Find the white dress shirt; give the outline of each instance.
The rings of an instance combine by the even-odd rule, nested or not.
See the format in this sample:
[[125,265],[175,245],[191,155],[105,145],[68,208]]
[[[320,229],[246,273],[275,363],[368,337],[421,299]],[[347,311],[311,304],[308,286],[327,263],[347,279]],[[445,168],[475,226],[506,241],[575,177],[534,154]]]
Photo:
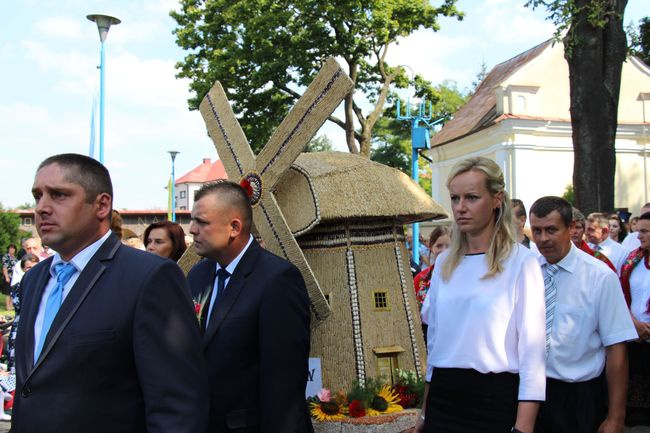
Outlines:
[[[253,240],[253,236],[251,234],[248,242],[244,248],[233,261],[228,264],[225,269],[230,275],[224,282],[224,290],[236,268],[238,264],[241,260],[243,256],[250,246]],[[206,330],[209,323],[211,314],[213,306],[217,297],[217,288],[218,278],[215,278],[211,295],[209,307],[207,314],[206,321]],[[217,262],[215,272],[222,268]]]
[[638,238],[638,232],[632,232],[627,235],[622,242],[621,245],[626,252],[627,255],[640,247],[640,242]]
[[[568,382],[582,382],[598,377],[604,369],[606,351],[604,347],[638,338],[618,279],[608,266],[601,261],[580,250],[571,243],[571,248],[568,254],[556,264],[560,268],[555,275],[557,290],[553,327],[551,332],[549,353],[546,364],[547,377]],[[546,259],[541,255],[538,260],[543,269],[547,264]]]
[[543,278],[535,254],[522,245],[516,244],[510,256],[503,263],[504,271],[492,277],[481,278],[489,271],[485,254],[469,255],[464,256],[448,281],[442,280],[441,271],[449,251],[443,252],[436,261],[427,298],[429,298],[427,378],[429,382],[434,368],[460,368],[473,369],[483,373],[517,372],[520,378],[519,400],[532,400],[543,401],[545,397],[545,311]]
[[631,303],[630,310],[632,314],[637,320],[650,323],[650,313],[647,312],[648,304],[650,297],[650,271],[646,267],[643,258],[642,261],[637,264],[630,275],[630,285]]
[[627,257],[627,253],[623,246],[608,237],[599,244],[589,244],[593,251],[601,251],[614,265],[618,273],[620,274],[621,269]]
[[21,260],[18,260],[15,264],[13,268],[12,279],[11,277],[10,286],[12,287],[21,282],[23,275],[24,277],[24,272],[22,269],[21,264]]
[[[112,232],[109,229],[101,238],[88,246],[78,253],[69,261],[77,270],[70,278],[63,289],[62,298],[63,302],[76,282],[80,274],[84,269],[88,263],[101,246],[108,238]],[[57,280],[55,266],[59,263],[64,262],[59,254],[56,252],[50,266],[50,273],[51,277],[48,282],[43,292],[40,303],[34,326],[34,341],[39,342],[44,319],[46,304],[50,294],[56,286]]]

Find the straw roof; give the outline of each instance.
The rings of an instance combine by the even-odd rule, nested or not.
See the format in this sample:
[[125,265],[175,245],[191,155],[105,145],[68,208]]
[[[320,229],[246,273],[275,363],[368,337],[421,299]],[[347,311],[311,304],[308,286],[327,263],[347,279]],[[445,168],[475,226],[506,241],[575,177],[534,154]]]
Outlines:
[[443,208],[432,200],[413,180],[403,173],[393,168],[380,164],[358,155],[342,152],[320,152],[316,153],[302,153],[276,186],[275,196],[294,235],[300,235],[306,233],[321,222],[355,218],[394,218],[405,224],[419,221],[446,218],[447,214]]

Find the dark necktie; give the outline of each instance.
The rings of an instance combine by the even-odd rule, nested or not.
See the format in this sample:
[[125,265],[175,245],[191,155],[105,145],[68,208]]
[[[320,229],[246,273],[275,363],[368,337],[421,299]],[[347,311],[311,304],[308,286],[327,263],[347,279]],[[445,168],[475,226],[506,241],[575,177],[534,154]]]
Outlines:
[[215,299],[211,309],[209,304],[212,297],[211,293],[206,302],[208,303],[207,307],[208,308],[204,307],[203,312],[201,319],[201,328],[204,332],[207,327],[209,321],[209,317],[211,318],[223,293],[225,288],[225,281],[229,278],[231,274],[224,268],[219,268],[216,273],[217,283],[217,291]]

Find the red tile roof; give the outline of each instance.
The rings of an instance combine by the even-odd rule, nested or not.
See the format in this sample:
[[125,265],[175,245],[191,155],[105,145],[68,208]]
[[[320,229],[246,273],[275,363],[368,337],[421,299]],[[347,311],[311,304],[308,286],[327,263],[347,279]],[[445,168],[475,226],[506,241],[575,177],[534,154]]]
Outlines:
[[548,40],[511,59],[497,65],[492,69],[479,86],[474,94],[464,106],[460,108],[451,120],[446,123],[439,133],[435,134],[431,139],[431,146],[436,147],[494,125],[504,118],[496,116],[496,97],[495,88],[523,66],[535,58],[551,45],[552,40]]
[[218,160],[213,163],[209,158],[204,158],[202,164],[196,167],[192,170],[176,180],[176,185],[187,183],[203,183],[217,180],[218,179],[227,179],[228,177],[222,162]]

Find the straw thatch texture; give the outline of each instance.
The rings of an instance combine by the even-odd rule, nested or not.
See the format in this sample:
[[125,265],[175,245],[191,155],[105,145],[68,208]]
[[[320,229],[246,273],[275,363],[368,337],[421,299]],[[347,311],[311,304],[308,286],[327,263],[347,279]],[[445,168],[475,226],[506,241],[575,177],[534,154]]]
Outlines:
[[[392,217],[403,224],[419,221],[445,218],[447,215],[444,209],[433,201],[418,185],[407,176],[399,171],[357,155],[341,152],[302,153],[276,186],[275,193],[278,202],[293,233],[297,235],[304,233],[322,221],[336,220],[350,218],[360,219]],[[308,190],[315,194],[311,197],[305,195]]]
[[[320,225],[308,234],[297,239],[315,273],[325,294],[329,296],[332,315],[324,322],[312,328],[312,341],[311,356],[321,358],[324,386],[334,390],[347,389],[354,379],[362,381],[369,377],[378,377],[377,352],[386,347],[399,346],[405,350],[396,355],[400,368],[416,371],[419,376],[423,373],[425,351],[409,268],[400,264],[400,255],[406,254],[402,227],[391,220],[341,221]],[[374,295],[376,291],[387,292],[388,310],[376,310]]]
[[202,258],[197,254],[193,244],[188,246],[188,247],[183,254],[179,259],[177,263],[178,265],[186,276],[194,265],[198,263]]
[[317,320],[324,320],[330,312],[319,285],[295,240],[272,193],[275,185],[318,130],[354,86],[352,82],[334,59],[329,58],[314,80],[276,130],[256,158],[253,153],[228,101],[223,88],[218,81],[200,103],[200,111],[207,125],[209,134],[223,162],[230,179],[243,180],[253,188],[250,197],[253,208],[253,221],[270,251],[290,261],[299,268],[303,276],[309,293],[311,308]]

